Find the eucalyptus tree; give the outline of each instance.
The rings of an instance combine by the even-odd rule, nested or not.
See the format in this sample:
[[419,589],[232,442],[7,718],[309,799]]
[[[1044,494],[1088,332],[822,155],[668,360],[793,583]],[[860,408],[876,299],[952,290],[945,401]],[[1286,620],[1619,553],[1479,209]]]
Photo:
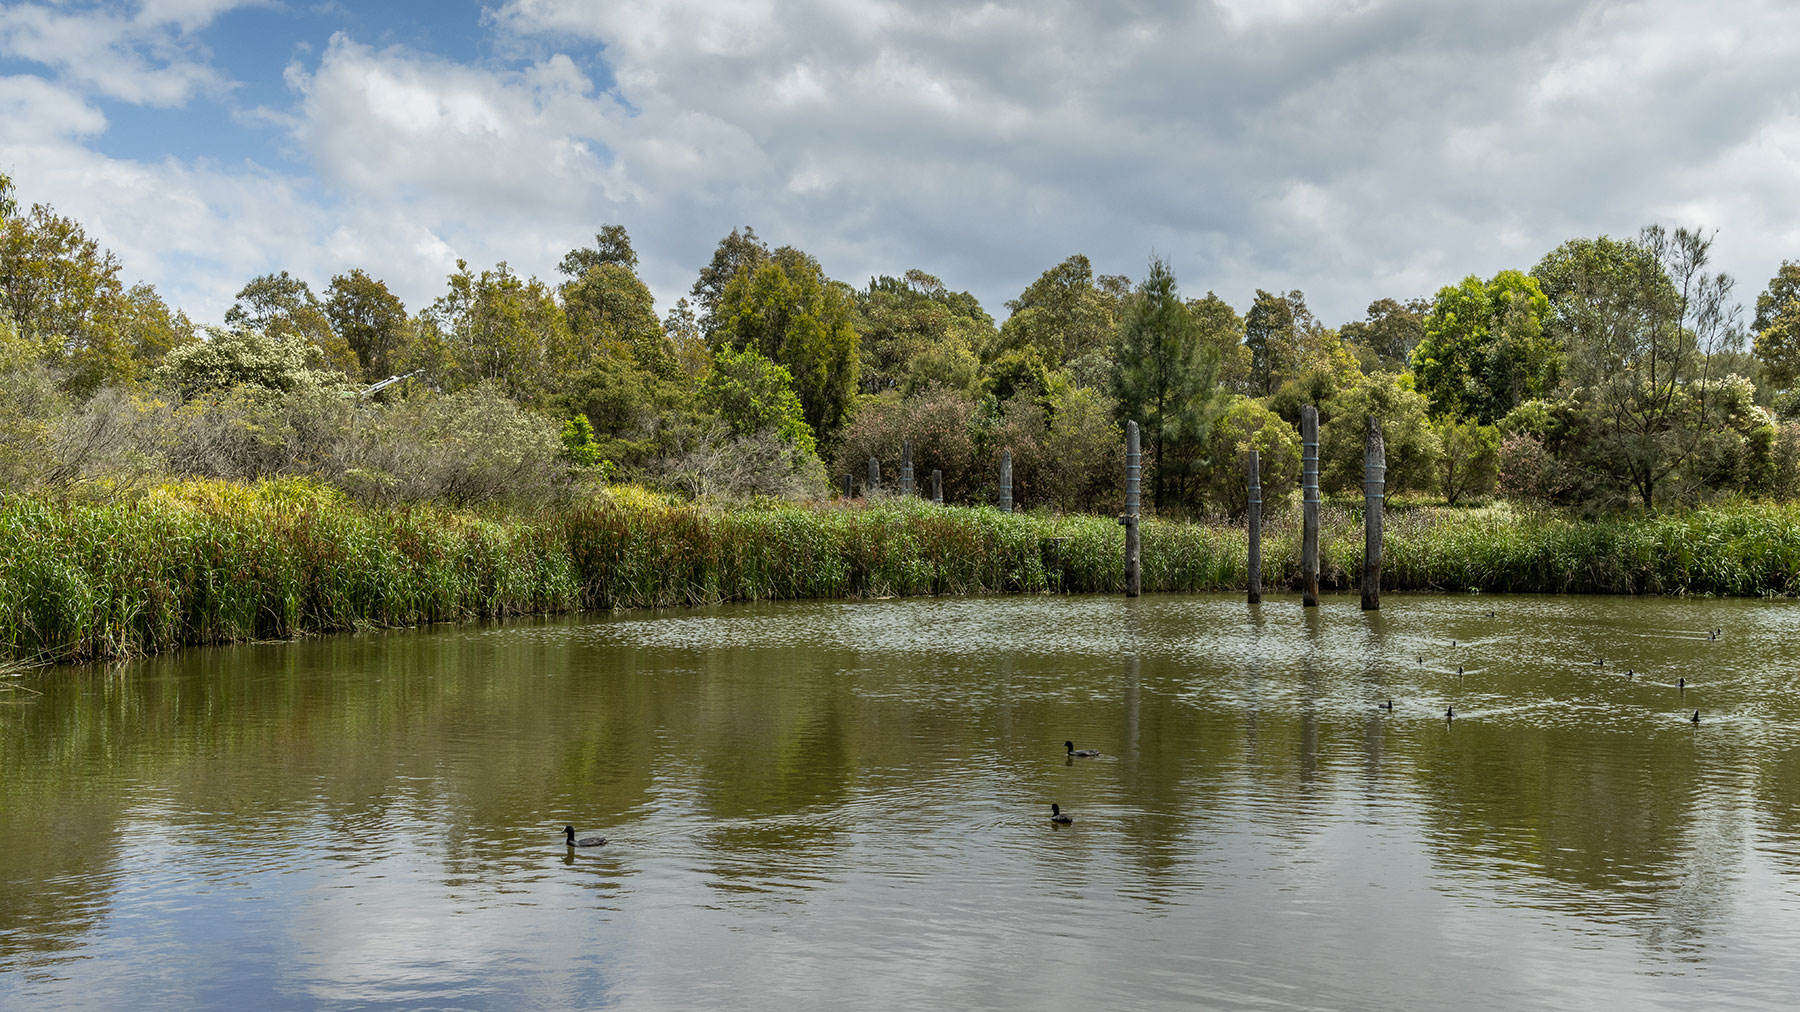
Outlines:
[[817,260],[797,249],[783,246],[758,262],[743,264],[719,296],[711,339],[716,348],[753,349],[789,370],[809,424],[822,442],[831,441],[848,416],[859,373],[859,337],[855,327],[854,291],[826,276]]
[[1762,367],[1765,379],[1777,390],[1790,390],[1800,378],[1800,263],[1785,261],[1756,301],[1756,314],[1753,326],[1755,355]]
[[356,356],[364,379],[379,380],[392,375],[396,368],[397,356],[407,341],[409,321],[404,304],[383,282],[358,268],[331,278],[324,304],[324,312],[332,328]]
[[1577,450],[1584,466],[1652,510],[1666,481],[1679,473],[1720,423],[1714,357],[1738,343],[1737,306],[1730,301],[1734,283],[1728,275],[1706,272],[1712,237],[1695,230],[1646,226],[1634,241],[1574,240],[1553,251],[1532,273],[1553,282],[1546,287],[1567,346],[1568,394],[1576,405],[1582,431]]

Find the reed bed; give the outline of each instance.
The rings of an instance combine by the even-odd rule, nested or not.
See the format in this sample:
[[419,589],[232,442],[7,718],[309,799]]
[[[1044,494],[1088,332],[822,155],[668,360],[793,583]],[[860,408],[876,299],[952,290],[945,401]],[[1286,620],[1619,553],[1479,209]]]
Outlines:
[[[123,657],[190,645],[581,609],[657,608],[737,601],[1005,593],[1117,593],[1124,585],[1121,530],[1115,518],[931,506],[915,498],[809,505],[774,503],[722,507],[680,502],[627,487],[600,494],[572,508],[540,516],[485,517],[431,508],[380,509],[359,505],[327,486],[286,479],[251,485],[192,481],[163,487],[138,500],[103,505],[64,505],[18,497],[0,498],[0,656],[25,664]],[[1588,521],[1508,509],[1394,509],[1388,519],[1382,585],[1396,590],[1646,594],[1790,595],[1800,591],[1800,506],[1740,504],[1679,513]],[[1142,583],[1146,592],[1236,590],[1246,586],[1247,537],[1241,525],[1175,523],[1148,518],[1143,522]],[[1355,507],[1327,504],[1321,519],[1321,585],[1328,590],[1354,588],[1362,560],[1362,520]],[[1265,528],[1265,587],[1297,588],[1300,527],[1297,509],[1274,511]]]

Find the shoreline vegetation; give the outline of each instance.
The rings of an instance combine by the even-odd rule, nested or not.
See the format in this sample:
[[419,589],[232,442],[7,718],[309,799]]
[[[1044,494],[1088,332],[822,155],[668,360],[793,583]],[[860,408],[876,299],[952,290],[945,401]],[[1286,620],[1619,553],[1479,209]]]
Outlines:
[[[19,665],[127,658],[188,646],[559,612],[693,606],[742,601],[1006,593],[1120,593],[1123,587],[1122,531],[1114,517],[1087,514],[1017,513],[891,497],[805,504],[771,499],[720,505],[683,500],[631,486],[615,486],[543,512],[491,515],[431,506],[371,507],[317,481],[283,479],[249,483],[186,481],[161,485],[134,499],[91,505],[20,495],[0,496],[0,658]],[[1478,509],[1391,506],[1384,546],[1383,589],[1396,591],[1787,596],[1800,592],[1800,504],[1741,502],[1590,520],[1499,504]],[[1237,521],[1184,522],[1144,519],[1142,584],[1146,593],[1243,590],[1247,575],[1247,534]],[[1353,590],[1363,554],[1360,507],[1327,503],[1321,523],[1321,588]],[[1298,586],[1298,505],[1272,508],[1265,519],[1264,586],[1276,591]]]

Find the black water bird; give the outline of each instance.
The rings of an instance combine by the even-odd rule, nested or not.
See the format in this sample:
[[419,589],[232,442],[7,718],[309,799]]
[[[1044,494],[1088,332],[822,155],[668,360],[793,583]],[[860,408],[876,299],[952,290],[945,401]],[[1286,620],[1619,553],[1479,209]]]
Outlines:
[[1080,758],[1097,757],[1102,754],[1097,750],[1085,749],[1076,749],[1071,741],[1065,741],[1065,748],[1069,757]]
[[1463,667],[1459,665],[1457,669],[1457,673],[1460,678],[1464,675],[1464,671]]
[[1447,706],[1445,715],[1447,720],[1454,718],[1455,714],[1454,713],[1453,706]]
[[1678,678],[1678,688],[1684,691],[1685,689],[1685,677]]
[[1487,614],[1487,617],[1490,619],[1496,618],[1496,613],[1494,610],[1490,610]]
[[1072,817],[1060,812],[1060,806],[1056,803],[1052,803],[1052,812],[1049,818],[1051,823],[1061,825],[1068,825],[1072,824]]
[[1591,663],[1595,666],[1603,666],[1605,662],[1604,658],[1600,658],[1602,659],[1596,659]]
[[591,847],[603,845],[608,841],[605,837],[598,836],[576,837],[576,829],[572,826],[565,826],[565,832],[567,839],[567,845],[573,847]]
[[1383,710],[1392,711],[1393,709],[1393,703],[1391,699],[1382,703],[1378,704],[1378,708]]
[[1690,719],[1690,723],[1696,724],[1700,723],[1700,715],[1698,710],[1696,709],[1693,713]]
[[1419,655],[1417,659],[1419,666],[1423,666],[1424,661],[1422,655]]
[[1628,679],[1633,677],[1635,673],[1633,669],[1628,668],[1627,672],[1625,672],[1625,675]]

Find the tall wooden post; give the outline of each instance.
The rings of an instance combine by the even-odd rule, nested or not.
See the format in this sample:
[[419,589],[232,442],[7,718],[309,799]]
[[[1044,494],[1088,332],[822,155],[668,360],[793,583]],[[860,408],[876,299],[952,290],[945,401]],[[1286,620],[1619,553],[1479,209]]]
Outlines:
[[1002,457],[1000,465],[1000,482],[998,507],[1001,512],[1012,512],[1013,507],[1012,484],[1012,456],[1010,452],[1005,452]]
[[942,480],[942,473],[941,469],[933,469],[931,478],[932,500],[935,505],[943,505]]
[[1140,516],[1141,468],[1140,435],[1137,421],[1127,421],[1126,483],[1126,496],[1125,511],[1119,522],[1125,527],[1125,594],[1129,597],[1139,597],[1141,592],[1139,520]]
[[1385,479],[1385,452],[1384,439],[1378,419],[1371,415],[1368,420],[1368,431],[1365,447],[1365,553],[1361,587],[1362,609],[1366,611],[1378,610],[1380,606],[1380,574],[1382,550]]
[[1318,542],[1319,528],[1318,415],[1316,406],[1306,405],[1301,410],[1301,432],[1303,444],[1303,471],[1302,475],[1303,507],[1302,581],[1303,607],[1316,607],[1318,603],[1318,582],[1319,560]]
[[903,445],[900,478],[900,493],[904,496],[912,496],[915,490],[914,474],[912,460],[912,445],[909,439],[905,439]]
[[871,494],[880,486],[881,478],[881,471],[879,461],[875,456],[871,456],[868,461],[867,472],[867,484],[865,490],[865,496]]
[[1248,505],[1248,603],[1255,604],[1260,602],[1262,594],[1262,552],[1261,548],[1262,504],[1259,458],[1259,450],[1251,448],[1248,457],[1248,478],[1249,482]]

